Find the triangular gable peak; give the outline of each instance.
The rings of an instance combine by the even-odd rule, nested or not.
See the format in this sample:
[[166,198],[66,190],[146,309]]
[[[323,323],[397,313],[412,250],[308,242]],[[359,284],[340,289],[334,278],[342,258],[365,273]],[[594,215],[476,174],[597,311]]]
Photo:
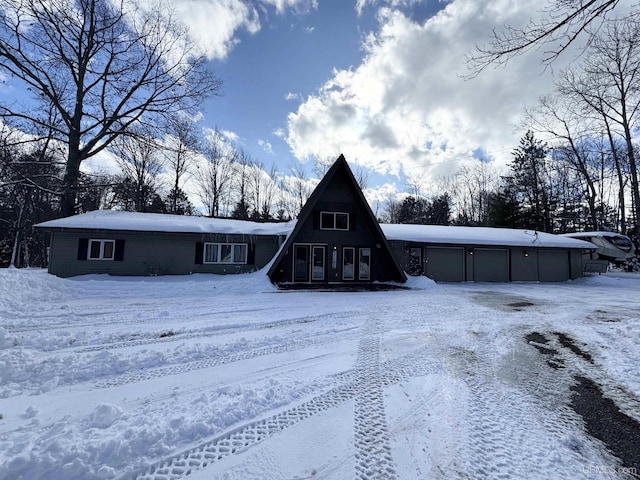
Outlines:
[[297,223],[268,272],[271,282],[279,284],[357,284],[377,282],[404,282],[407,278],[392,254],[389,244],[353,175],[344,156],[340,155],[313,192],[299,214]]

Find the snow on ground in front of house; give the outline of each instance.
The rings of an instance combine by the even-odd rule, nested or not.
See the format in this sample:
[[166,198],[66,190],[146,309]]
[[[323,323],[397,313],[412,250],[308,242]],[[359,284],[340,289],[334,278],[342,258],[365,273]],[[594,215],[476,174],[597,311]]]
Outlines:
[[[437,285],[424,278],[410,280],[411,289],[373,292],[277,291],[262,272],[235,276],[198,275],[175,277],[120,278],[94,275],[62,280],[39,270],[0,269],[0,479],[171,479],[396,478],[593,478],[593,472],[620,466],[603,444],[586,433],[582,419],[568,407],[574,374],[594,379],[626,414],[640,420],[640,331],[638,327],[640,275],[610,274],[563,283],[465,284]],[[525,337],[534,332],[543,334],[566,368],[551,369],[545,357]],[[579,349],[593,357],[591,363],[560,344],[558,332],[568,336]]]

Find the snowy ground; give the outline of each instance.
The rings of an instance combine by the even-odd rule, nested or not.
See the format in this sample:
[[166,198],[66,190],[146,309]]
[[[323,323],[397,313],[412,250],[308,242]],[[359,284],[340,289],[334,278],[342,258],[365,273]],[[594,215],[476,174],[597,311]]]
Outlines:
[[[37,270],[0,269],[0,479],[263,479],[334,479],[627,478],[624,465],[588,432],[582,418],[570,407],[576,375],[594,380],[627,416],[640,420],[640,275],[610,274],[559,284],[434,284],[422,278],[409,290],[374,292],[278,292],[260,271],[250,275],[135,278],[88,276],[63,280]],[[561,343],[568,338],[575,351]]]

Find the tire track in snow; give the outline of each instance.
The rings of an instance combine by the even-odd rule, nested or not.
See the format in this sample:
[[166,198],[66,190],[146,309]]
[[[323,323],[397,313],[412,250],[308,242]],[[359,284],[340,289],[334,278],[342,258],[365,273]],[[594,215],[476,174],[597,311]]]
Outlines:
[[358,377],[354,419],[355,435],[355,442],[356,478],[361,480],[376,479],[385,479],[392,480],[396,478],[396,474],[392,457],[384,404],[383,390],[384,382],[381,375],[380,356],[380,343],[381,329],[378,321],[373,321],[366,327],[365,332],[360,342],[357,359],[356,369]]
[[[193,448],[150,465],[146,470],[122,476],[119,480],[179,480],[231,455],[243,452],[258,443],[312,416],[338,406],[362,393],[363,388],[359,379],[361,373],[357,368],[336,377],[336,381],[343,383],[299,405],[265,419],[251,422],[204,442]],[[419,376],[437,372],[441,369],[439,362],[434,360],[431,349],[421,348],[400,358],[381,363],[378,367],[380,388],[395,383],[414,375]],[[363,350],[369,350],[371,345],[367,343],[363,346]],[[380,478],[395,478],[395,475]]]
[[[588,478],[575,470],[575,465],[594,463],[605,465],[612,463],[604,451],[584,437],[581,431],[579,417],[568,407],[568,389],[572,382],[570,374],[563,369],[553,370],[538,358],[534,349],[522,342],[508,366],[497,368],[493,354],[482,346],[472,352],[464,351],[458,357],[459,365],[466,374],[462,376],[469,390],[469,402],[467,410],[469,433],[466,444],[460,454],[467,474],[472,478],[497,479],[517,478],[546,479],[551,471],[556,478]],[[601,464],[595,459],[602,459]]]
[[[85,344],[84,348],[82,342],[78,342],[58,348],[55,353],[62,352],[68,349],[76,349],[75,353],[85,353],[104,350],[110,350],[138,346],[179,341],[187,339],[211,337],[236,333],[262,330],[316,322],[326,319],[337,319],[348,318],[357,312],[340,312],[334,314],[330,313],[319,315],[303,317],[279,321],[267,322],[256,324],[249,323],[239,324],[235,323],[230,325],[212,329],[188,330],[175,333],[170,327],[160,332],[145,333],[130,339],[96,345]],[[40,333],[46,330],[60,330],[78,328],[95,327],[94,323],[79,324],[65,323],[37,327],[33,326],[14,328],[7,328],[8,332],[13,334],[20,333]],[[142,323],[158,322],[156,318],[99,323],[99,327],[115,325],[138,325]],[[225,313],[235,313],[230,311]],[[250,311],[259,311],[255,309]]]
[[325,344],[333,340],[331,335],[326,338],[322,338],[308,339],[249,350],[227,355],[223,355],[211,357],[200,360],[161,367],[145,369],[106,379],[95,383],[95,388],[110,388],[132,383],[173,375],[177,375],[197,370],[255,358],[267,355],[278,354],[301,349]]
[[100,345],[90,346],[77,350],[76,353],[85,353],[104,350],[108,350],[138,346],[181,341],[196,338],[205,338],[231,334],[269,329],[274,329],[289,326],[305,324],[310,324],[328,318],[334,319],[347,318],[349,314],[345,313],[337,315],[329,314],[278,321],[255,324],[232,325],[213,330],[193,330],[184,332],[170,333],[163,337],[156,333],[150,334],[145,334],[145,338],[138,338],[119,342]]

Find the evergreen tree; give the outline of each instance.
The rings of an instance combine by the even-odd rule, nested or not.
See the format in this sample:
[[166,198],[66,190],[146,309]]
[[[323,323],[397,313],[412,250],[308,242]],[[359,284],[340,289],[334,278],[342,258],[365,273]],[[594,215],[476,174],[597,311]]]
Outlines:
[[450,225],[451,221],[451,199],[448,193],[445,193],[434,198],[427,206],[425,213],[425,223],[432,225]]
[[550,184],[546,169],[546,161],[547,147],[545,143],[535,138],[533,132],[529,130],[521,140],[519,147],[514,150],[513,155],[514,159],[510,165],[511,174],[504,178],[508,190],[514,193],[515,199],[519,205],[523,227],[548,232],[552,232],[552,220],[551,215],[553,207],[550,197]]
[[426,219],[427,202],[424,199],[413,196],[408,196],[402,202],[398,210],[397,219],[398,223],[405,224],[424,224]]
[[193,215],[195,212],[193,205],[189,200],[187,194],[180,188],[177,189],[173,188],[172,189],[164,200],[166,207],[166,213],[178,215]]
[[246,201],[244,197],[241,197],[237,203],[232,213],[231,217],[235,219],[246,220],[250,219],[250,211],[249,206]]

